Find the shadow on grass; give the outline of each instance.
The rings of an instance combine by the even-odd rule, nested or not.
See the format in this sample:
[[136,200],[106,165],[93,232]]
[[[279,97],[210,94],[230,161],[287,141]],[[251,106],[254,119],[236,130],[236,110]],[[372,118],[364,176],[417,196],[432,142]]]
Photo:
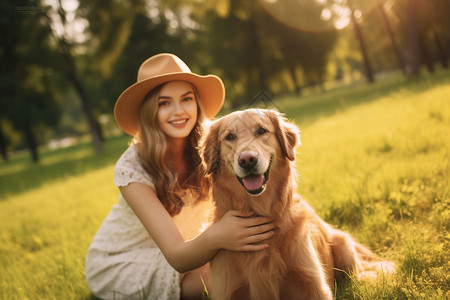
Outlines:
[[20,194],[39,187],[46,183],[80,175],[115,163],[121,154],[127,148],[127,143],[131,138],[128,136],[123,135],[106,139],[104,143],[104,152],[101,154],[96,153],[90,142],[85,142],[62,149],[41,152],[40,162],[36,164],[31,162],[28,156],[23,155],[0,164],[0,202],[12,196]]

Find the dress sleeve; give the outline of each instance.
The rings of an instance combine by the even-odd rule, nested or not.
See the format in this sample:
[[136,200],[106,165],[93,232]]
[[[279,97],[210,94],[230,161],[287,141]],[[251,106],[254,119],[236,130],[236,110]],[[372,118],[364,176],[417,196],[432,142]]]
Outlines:
[[155,188],[152,179],[149,174],[145,171],[140,162],[136,148],[134,146],[130,146],[122,155],[117,162],[115,166],[114,173],[114,182],[117,187],[122,187],[126,186],[130,183],[135,182],[143,183]]

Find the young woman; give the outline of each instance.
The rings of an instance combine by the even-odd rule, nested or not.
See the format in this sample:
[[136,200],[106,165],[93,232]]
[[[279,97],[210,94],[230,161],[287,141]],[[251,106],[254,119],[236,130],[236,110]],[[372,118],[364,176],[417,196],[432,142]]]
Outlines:
[[160,54],[147,59],[139,68],[137,82],[123,92],[115,104],[115,117],[119,126],[134,138],[128,149],[122,155],[115,166],[114,181],[120,190],[118,204],[113,207],[95,236],[89,248],[85,265],[87,284],[95,296],[106,299],[200,299],[204,289],[202,280],[208,285],[208,262],[220,248],[235,251],[262,251],[268,244],[260,243],[273,235],[271,219],[263,217],[253,217],[231,210],[222,219],[191,239],[185,239],[181,233],[184,228],[177,227],[174,218],[185,210],[195,208],[196,203],[208,200],[209,182],[205,177],[197,147],[205,119],[214,117],[224,102],[224,89],[222,81],[214,75],[201,76],[193,73],[181,59],[171,54]]

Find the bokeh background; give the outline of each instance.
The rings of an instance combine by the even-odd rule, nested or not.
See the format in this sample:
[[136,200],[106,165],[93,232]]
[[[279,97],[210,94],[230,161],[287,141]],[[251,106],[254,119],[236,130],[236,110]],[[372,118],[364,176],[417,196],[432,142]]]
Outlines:
[[110,1],[72,0],[7,0],[0,3],[1,49],[0,147],[2,158],[6,160],[10,151],[21,149],[30,149],[33,161],[39,160],[38,146],[66,144],[81,136],[90,135],[97,151],[102,152],[102,138],[118,133],[112,115],[114,102],[124,89],[135,82],[138,67],[146,58],[161,52],[171,52],[182,58],[194,72],[202,74],[216,74],[223,78],[227,92],[226,110],[242,107],[264,90],[272,97],[289,94],[301,95],[305,89],[323,92],[331,84],[352,82],[362,78],[372,83],[380,76],[397,69],[412,79],[422,72],[434,72],[436,65],[448,68],[450,41],[450,3],[446,0],[269,0],[249,1],[227,0],[114,0]]

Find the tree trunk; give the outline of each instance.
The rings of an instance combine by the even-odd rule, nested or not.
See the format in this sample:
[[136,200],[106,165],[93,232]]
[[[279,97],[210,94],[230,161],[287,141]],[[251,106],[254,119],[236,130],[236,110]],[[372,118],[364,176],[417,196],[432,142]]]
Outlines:
[[399,66],[404,74],[406,74],[406,69],[405,62],[394,36],[391,25],[390,24],[383,6],[383,2],[379,5],[379,9],[386,27],[386,30],[390,38],[392,46],[394,50]]
[[440,60],[443,68],[448,68],[448,62],[447,58],[446,51],[441,38],[437,32],[435,31],[437,30],[432,30],[433,35],[438,51]]
[[263,60],[263,56],[261,52],[261,44],[259,39],[257,27],[256,20],[252,19],[250,21],[249,19],[249,24],[251,31],[250,38],[252,39],[252,43],[254,46],[254,51],[256,67],[258,71],[258,76],[259,86],[260,90],[267,91],[268,87],[265,69]]
[[0,123],[0,150],[2,157],[4,161],[8,161],[8,154],[6,150],[7,142],[2,130],[1,121]]
[[[62,54],[64,58],[66,63],[65,68],[66,74],[69,80],[73,85],[79,96],[82,103],[83,111],[87,119],[91,135],[93,140],[93,144],[95,149],[97,153],[103,153],[102,139],[98,129],[99,127],[93,115],[88,95],[85,90],[79,77],[77,74],[75,64],[70,50],[71,46],[67,41],[64,36],[59,38],[59,49]],[[66,21],[66,12],[62,7],[61,0],[59,0],[59,7],[58,12],[61,18],[63,25],[65,25]]]
[[294,85],[295,93],[298,96],[302,95],[301,94],[301,88],[299,83],[298,80],[295,67],[294,64],[290,63],[289,60],[285,59],[285,63],[291,78]]
[[421,56],[421,60],[425,65],[430,73],[434,73],[434,65],[431,57],[430,56],[425,39],[425,37],[423,33],[419,33],[418,36],[419,40],[419,44]]
[[416,0],[408,0],[407,7],[407,15],[408,45],[409,55],[408,59],[410,76],[413,78],[417,78],[420,74],[420,49],[418,35],[417,24],[418,20],[417,5]]
[[69,46],[65,39],[61,37],[60,44],[60,50],[65,59],[66,63],[66,75],[69,80],[73,85],[80,98],[82,105],[83,111],[87,119],[91,135],[93,140],[93,144],[95,149],[97,153],[103,153],[102,140],[98,128],[97,124],[92,111],[88,95],[85,90],[77,74],[74,62],[69,50]]
[[351,1],[347,1],[351,12],[351,18],[355,31],[355,33],[359,43],[361,52],[363,57],[363,60],[365,68],[366,78],[370,83],[374,82],[373,70],[372,69],[367,52],[362,33],[358,23],[354,14],[354,9]]
[[89,99],[87,94],[79,79],[75,73],[75,70],[68,70],[67,75],[69,79],[73,84],[76,90],[79,95],[82,105],[83,110],[88,122],[91,135],[93,139],[93,144],[97,153],[103,153],[102,140],[99,130],[99,126],[96,121],[92,112]]
[[37,148],[37,144],[32,127],[30,122],[27,118],[24,123],[24,130],[26,141],[27,144],[31,153],[32,162],[37,163],[39,160],[38,152]]

